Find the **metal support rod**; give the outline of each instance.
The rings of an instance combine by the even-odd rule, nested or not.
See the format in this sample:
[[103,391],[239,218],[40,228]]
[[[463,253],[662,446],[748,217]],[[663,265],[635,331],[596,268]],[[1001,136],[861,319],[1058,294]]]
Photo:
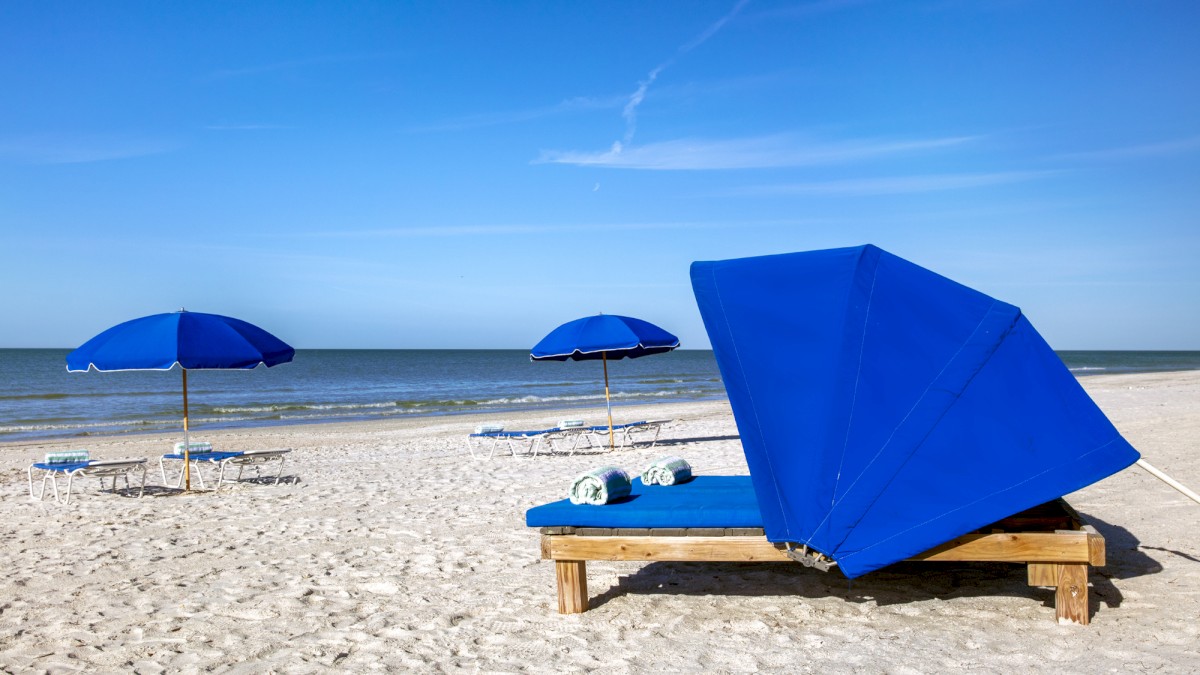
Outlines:
[[1186,496],[1195,502],[1200,504],[1200,496],[1177,481],[1151,465],[1143,459],[1138,459],[1136,464],[1144,469],[1153,476],[1161,480]]

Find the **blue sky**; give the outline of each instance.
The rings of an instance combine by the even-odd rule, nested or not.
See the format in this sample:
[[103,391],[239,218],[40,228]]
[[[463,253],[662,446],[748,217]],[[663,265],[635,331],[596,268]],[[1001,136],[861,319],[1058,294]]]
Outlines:
[[643,317],[679,334],[685,347],[708,347],[687,278],[690,262],[871,243],[1021,307],[1055,349],[1200,349],[1200,4],[1185,2],[861,1],[751,2],[692,0],[685,2],[550,3],[250,2],[6,3],[0,6],[0,232],[0,347],[75,346],[118,321],[179,308],[227,314],[259,324],[298,347],[529,347],[559,323],[599,311]]

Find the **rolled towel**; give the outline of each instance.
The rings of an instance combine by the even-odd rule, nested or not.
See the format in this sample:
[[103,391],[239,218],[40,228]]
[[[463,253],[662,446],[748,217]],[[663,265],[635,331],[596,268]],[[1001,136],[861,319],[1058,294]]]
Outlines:
[[504,425],[500,424],[484,424],[476,427],[474,431],[475,434],[489,434],[501,432],[504,430]]
[[66,464],[87,463],[90,459],[89,450],[83,449],[79,450],[60,451],[45,453],[45,464]]
[[561,429],[577,428],[581,428],[585,426],[585,420],[562,420],[558,422],[557,427]]
[[[187,445],[187,449],[188,453],[207,453],[213,451],[213,447],[211,442],[189,442]],[[185,444],[182,442],[177,442],[174,446],[175,453],[182,454],[185,449]]]
[[631,490],[631,480],[628,474],[619,467],[607,466],[584,473],[573,480],[569,492],[569,498],[572,504],[583,504],[602,505],[630,494]]
[[683,459],[675,456],[665,456],[655,461],[647,467],[641,476],[644,485],[657,485],[669,486],[688,481],[692,476],[692,471],[689,463]]

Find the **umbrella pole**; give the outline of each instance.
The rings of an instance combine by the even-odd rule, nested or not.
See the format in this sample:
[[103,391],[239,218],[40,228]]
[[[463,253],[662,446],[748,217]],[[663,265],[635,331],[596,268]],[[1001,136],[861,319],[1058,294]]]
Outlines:
[[183,410],[184,414],[183,421],[185,435],[184,450],[184,460],[185,490],[190,492],[190,450],[189,427],[188,399],[187,388],[187,368],[181,368],[182,374],[183,398]]
[[606,402],[607,409],[610,440],[610,451],[615,450],[615,445],[613,423],[611,408],[611,402],[609,390],[609,383],[607,367],[607,353],[605,350],[602,354],[602,361],[604,370]]

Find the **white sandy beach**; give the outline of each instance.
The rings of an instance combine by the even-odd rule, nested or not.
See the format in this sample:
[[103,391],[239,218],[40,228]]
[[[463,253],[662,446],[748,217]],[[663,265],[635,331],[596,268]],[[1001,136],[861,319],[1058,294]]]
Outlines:
[[[663,453],[687,457],[699,474],[746,473],[735,426],[724,402],[618,408],[619,419],[675,417],[658,448],[592,454],[471,460],[464,437],[477,423],[503,421],[511,428],[545,426],[567,416],[602,422],[603,410],[478,417],[465,416],[192,433],[222,449],[293,448],[284,472],[295,484],[240,483],[219,493],[176,494],[158,487],[141,499],[98,492],[96,479],[85,479],[69,506],[29,499],[24,468],[48,451],[86,447],[98,458],[157,457],[179,438],[173,434],[14,444],[0,446],[3,591],[0,595],[0,664],[6,671],[282,672],[438,670],[498,672],[627,671],[1021,672],[1199,671],[1200,655],[1200,507],[1135,467],[1071,495],[1068,500],[1107,538],[1108,566],[1091,572],[1092,624],[1087,627],[1055,623],[1052,590],[1028,587],[1024,565],[903,563],[854,581],[794,564],[589,563],[590,612],[578,615],[557,614],[553,564],[539,559],[539,533],[523,526],[526,508],[563,497],[572,475],[611,462],[636,472]],[[1153,464],[1195,489],[1200,488],[1200,372],[1086,377],[1084,385],[1129,441]],[[156,462],[149,483],[160,483]]]

